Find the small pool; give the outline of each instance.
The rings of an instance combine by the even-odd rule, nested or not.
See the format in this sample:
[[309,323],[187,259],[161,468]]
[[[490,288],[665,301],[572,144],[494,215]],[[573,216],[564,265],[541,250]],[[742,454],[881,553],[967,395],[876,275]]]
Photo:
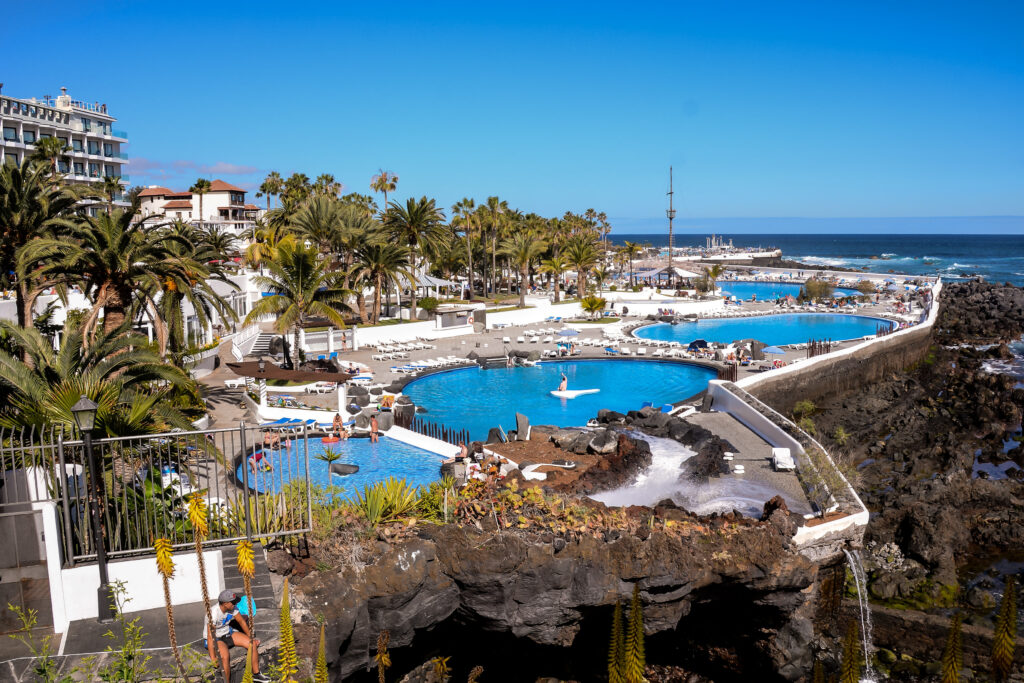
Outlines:
[[[463,368],[430,375],[410,382],[402,392],[426,410],[417,417],[456,429],[467,429],[472,439],[485,440],[490,428],[500,425],[507,431],[514,428],[516,411],[526,415],[532,423],[565,426],[583,426],[603,408],[624,412],[639,409],[645,401],[660,405],[679,401],[703,391],[716,372],[708,368],[684,363],[631,360],[576,360],[543,362],[534,367],[501,368],[497,369]],[[551,396],[549,392],[557,388],[563,371],[567,376],[569,389],[600,389],[599,393],[564,399]]]
[[[404,478],[410,485],[425,485],[439,478],[441,456],[384,436],[376,443],[371,443],[369,438],[354,438],[328,445],[323,444],[320,437],[309,437],[309,465],[311,482],[323,486],[330,484],[343,488],[343,498],[352,498],[357,490],[362,491],[364,486],[391,477]],[[301,438],[293,440],[290,452],[286,454],[270,453],[274,470],[269,472],[258,470],[254,481],[251,470],[248,474],[250,487],[261,492],[278,491],[293,478],[303,480],[305,466]],[[359,465],[359,471],[350,475],[328,477],[328,463],[317,458],[328,447],[343,455],[337,462]],[[243,463],[236,470],[237,481],[243,482]]]
[[[754,296],[760,301],[772,301],[789,296],[797,297],[801,288],[801,284],[770,282],[738,281],[719,281],[718,285],[725,295],[734,296],[741,300],[749,300]],[[859,296],[860,292],[854,289],[837,287],[833,289],[835,297]]]
[[695,323],[681,322],[675,325],[661,323],[640,328],[633,333],[639,338],[666,341],[678,341],[685,345],[696,339],[703,339],[709,342],[729,343],[736,340],[753,338],[771,345],[781,345],[828,339],[835,341],[860,338],[876,334],[879,326],[891,327],[892,323],[882,319],[856,315],[817,313],[797,313],[745,318],[702,319]]

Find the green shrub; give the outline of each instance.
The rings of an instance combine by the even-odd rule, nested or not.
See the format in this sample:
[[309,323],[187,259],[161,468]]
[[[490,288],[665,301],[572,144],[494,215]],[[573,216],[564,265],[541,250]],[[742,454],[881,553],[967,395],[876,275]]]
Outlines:
[[816,429],[815,424],[810,417],[801,417],[798,422],[798,426],[809,435],[814,436],[816,435]]
[[815,404],[809,400],[802,400],[795,403],[792,411],[794,416],[798,418],[812,415],[816,408]]
[[430,313],[434,312],[439,305],[438,299],[434,297],[424,297],[424,298],[417,300],[417,306],[422,309]]
[[835,431],[833,435],[834,439],[839,446],[844,446],[849,438],[849,435],[846,431],[843,426],[838,426]]

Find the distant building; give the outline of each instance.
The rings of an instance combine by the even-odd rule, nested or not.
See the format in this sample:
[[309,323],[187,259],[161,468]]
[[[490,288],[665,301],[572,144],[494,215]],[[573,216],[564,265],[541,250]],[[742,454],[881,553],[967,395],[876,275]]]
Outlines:
[[258,206],[245,202],[246,191],[222,180],[212,180],[210,190],[202,195],[202,216],[200,216],[200,196],[187,191],[176,192],[168,188],[154,185],[145,188],[139,193],[140,211],[143,217],[161,216],[169,220],[178,219],[198,225],[210,226],[215,225],[237,234],[251,227],[261,211]]
[[[128,144],[126,132],[112,128],[117,119],[110,115],[105,104],[92,104],[72,99],[62,86],[60,96],[53,98],[46,94],[42,99],[18,99],[0,95],[0,124],[2,131],[0,142],[0,153],[3,163],[19,164],[36,149],[36,141],[49,137],[56,137],[66,143],[68,150],[58,161],[58,169],[69,183],[99,183],[106,177],[119,177],[124,188],[129,179],[123,170],[128,161],[122,147]],[[96,215],[101,202],[89,201],[83,202],[91,215]],[[119,199],[118,204],[127,205]]]

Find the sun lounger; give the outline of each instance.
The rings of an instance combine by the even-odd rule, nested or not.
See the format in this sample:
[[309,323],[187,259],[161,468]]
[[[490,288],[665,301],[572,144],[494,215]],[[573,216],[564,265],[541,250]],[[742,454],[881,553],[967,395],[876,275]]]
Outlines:
[[246,381],[245,378],[240,377],[235,379],[224,380],[225,386],[229,388],[239,388],[244,385]]

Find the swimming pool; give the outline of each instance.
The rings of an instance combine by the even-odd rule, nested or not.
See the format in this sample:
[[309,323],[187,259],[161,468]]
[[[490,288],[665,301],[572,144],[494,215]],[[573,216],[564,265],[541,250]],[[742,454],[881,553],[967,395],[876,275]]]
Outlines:
[[[532,367],[499,368],[495,369],[463,368],[425,376],[406,385],[403,391],[418,406],[423,406],[428,412],[417,415],[422,419],[457,429],[467,429],[472,439],[485,440],[490,428],[500,425],[507,431],[514,428],[516,411],[526,415],[531,423],[564,426],[584,426],[602,407],[622,412],[640,408],[645,401],[659,405],[679,401],[705,390],[708,381],[716,376],[715,371],[701,366],[669,362],[630,360],[574,360],[544,362]],[[553,397],[549,392],[557,388],[563,371],[567,377],[569,389],[600,389],[599,393],[564,399]]]
[[[718,285],[725,295],[734,296],[741,300],[748,300],[755,295],[759,301],[774,300],[790,295],[797,298],[801,288],[801,284],[769,282],[735,281],[720,281]],[[857,290],[846,288],[837,287],[833,290],[836,297],[856,296],[860,294]]]
[[[410,485],[421,486],[439,479],[439,470],[443,457],[384,436],[376,443],[371,443],[369,438],[354,438],[328,445],[323,444],[320,437],[309,437],[309,465],[311,482],[323,486],[330,484],[343,488],[342,497],[353,498],[356,491],[363,491],[363,486],[391,477],[404,478]],[[270,454],[274,470],[269,472],[258,470],[255,479],[249,470],[249,486],[260,492],[278,491],[292,479],[304,480],[303,444],[301,438],[293,440],[290,457]],[[328,477],[328,463],[317,458],[328,447],[343,455],[337,462],[358,465],[359,471],[350,475]],[[242,468],[247,465],[244,461],[235,471],[238,482],[244,482]]]
[[633,332],[638,338],[666,341],[676,341],[687,344],[696,339],[726,343],[736,340],[753,338],[771,345],[791,344],[824,339],[839,340],[854,339],[876,334],[878,326],[892,326],[891,322],[877,318],[842,314],[812,313],[797,313],[745,318],[702,319],[695,323],[684,322],[674,325],[663,323],[643,327]]

